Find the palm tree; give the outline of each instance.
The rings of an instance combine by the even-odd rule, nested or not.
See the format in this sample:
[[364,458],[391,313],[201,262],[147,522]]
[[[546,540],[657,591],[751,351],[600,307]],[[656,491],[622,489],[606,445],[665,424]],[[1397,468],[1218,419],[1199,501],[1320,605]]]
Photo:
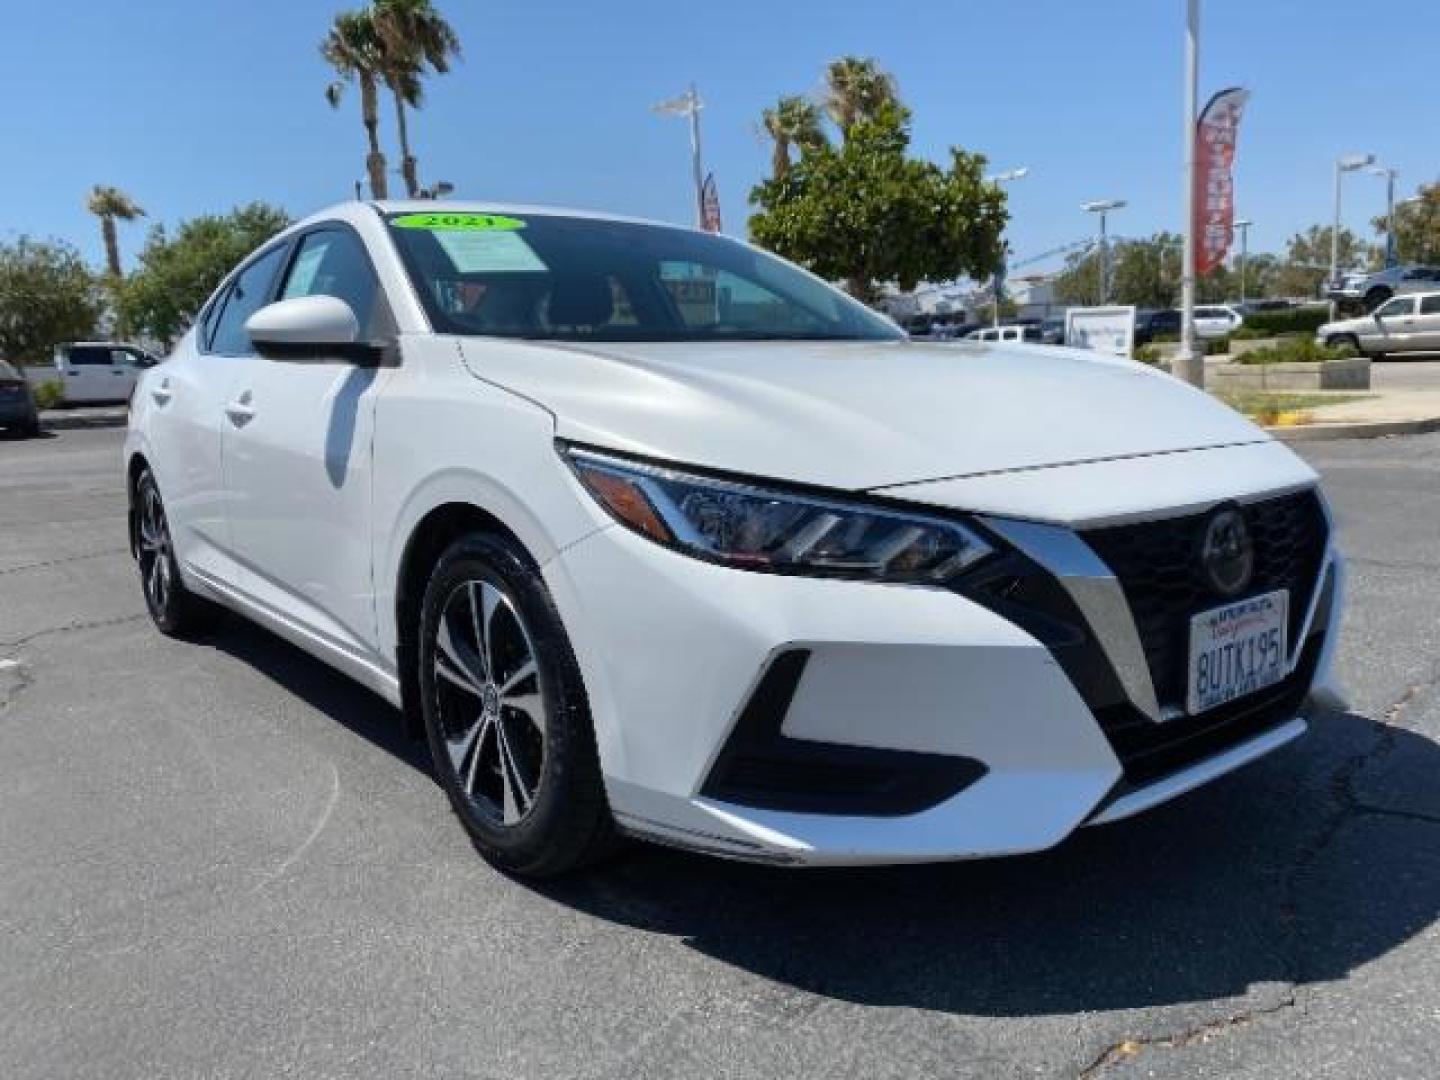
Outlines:
[[419,108],[423,100],[422,78],[428,69],[441,74],[449,71],[451,58],[460,58],[461,50],[458,34],[428,0],[374,0],[374,23],[381,45],[382,74],[395,102],[398,135],[402,153],[402,171],[408,194],[413,198],[419,194],[418,163],[410,148],[406,108]]
[[132,221],[145,215],[145,211],[127,194],[120,189],[110,186],[96,185],[87,198],[87,210],[100,219],[108,274],[112,281],[118,281],[122,278],[116,221]]
[[825,109],[845,137],[856,122],[874,117],[884,106],[895,103],[898,99],[896,84],[892,76],[879,68],[873,59],[846,56],[829,64],[826,71]]
[[385,157],[380,146],[378,134],[378,84],[380,77],[380,44],[372,15],[368,10],[345,12],[336,15],[329,31],[320,46],[321,55],[340,77],[326,87],[326,97],[332,107],[338,108],[346,85],[352,81],[358,83],[361,97],[362,121],[366,130],[369,148],[366,165],[372,197],[380,200],[388,197]]
[[784,179],[790,167],[790,150],[793,145],[803,150],[818,147],[826,142],[819,109],[812,101],[800,96],[785,96],[780,98],[775,107],[764,111],[762,121],[764,130],[772,141],[772,178],[777,181]]

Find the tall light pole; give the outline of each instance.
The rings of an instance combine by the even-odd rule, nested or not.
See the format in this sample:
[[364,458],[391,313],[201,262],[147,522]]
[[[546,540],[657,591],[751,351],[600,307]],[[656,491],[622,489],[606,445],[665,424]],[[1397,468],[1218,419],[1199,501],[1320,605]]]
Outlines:
[[1107,228],[1107,217],[1109,212],[1122,208],[1127,205],[1125,200],[1109,199],[1093,201],[1082,204],[1082,210],[1099,215],[1099,239],[1101,266],[1101,290],[1100,302],[1103,306],[1109,300],[1109,252]]
[[1252,226],[1253,222],[1247,219],[1238,219],[1233,222],[1234,228],[1240,230],[1240,251],[1239,262],[1240,284],[1240,300],[1243,305],[1247,298],[1247,286],[1246,275],[1248,251],[1248,229]]
[[[1339,271],[1339,242],[1341,223],[1341,199],[1343,174],[1366,168],[1374,162],[1375,154],[1349,154],[1336,159],[1334,178],[1334,214],[1332,232],[1329,284],[1332,291],[1338,287]],[[1332,321],[1337,317],[1338,302],[1332,298],[1330,302],[1330,317]]]
[[[1007,252],[1002,242],[1001,263],[993,279],[993,316],[992,325],[998,326],[1000,322],[1001,295],[1005,278],[1005,264]],[[987,182],[998,185],[1025,178],[1029,171],[1028,165],[995,174],[986,178]]]
[[704,105],[693,82],[683,95],[660,103],[652,107],[657,114],[671,116],[684,116],[689,118],[693,178],[697,226],[704,227],[704,178],[702,164],[701,141],[699,114]]
[[1386,230],[1385,263],[1386,268],[1393,267],[1397,262],[1393,221],[1395,210],[1395,183],[1399,170],[1392,168],[1373,164],[1365,168],[1368,173],[1386,178]]
[[1183,133],[1184,185],[1184,240],[1181,273],[1181,344],[1175,363],[1175,370],[1179,377],[1202,389],[1205,381],[1204,357],[1197,353],[1193,323],[1196,292],[1195,266],[1196,262],[1195,206],[1197,197],[1196,184],[1196,122],[1198,106],[1199,19],[1199,0],[1187,0],[1184,79]]

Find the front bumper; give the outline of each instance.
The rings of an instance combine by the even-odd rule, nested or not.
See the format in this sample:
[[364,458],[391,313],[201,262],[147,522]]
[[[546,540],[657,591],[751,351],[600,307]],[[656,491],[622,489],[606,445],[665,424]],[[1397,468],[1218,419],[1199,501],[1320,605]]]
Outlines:
[[[949,591],[738,572],[677,555],[619,527],[606,528],[562,552],[544,571],[573,641],[589,695],[611,805],[621,829],[673,844],[739,858],[809,864],[891,863],[971,858],[1039,850],[1055,845],[1081,825],[1127,817],[1235,768],[1299,736],[1314,693],[1327,693],[1343,580],[1341,561],[1327,544],[1320,581],[1329,582],[1323,608],[1317,585],[1292,657],[1294,674],[1263,715],[1225,717],[1226,730],[1197,735],[1200,756],[1159,757],[1156,768],[1133,769],[1134,741],[1187,721],[1150,693],[1127,604],[1112,572],[1072,529],[989,518],[986,523],[1048,580],[1025,587],[1064,592],[1052,605],[1077,613],[1093,632],[1089,654],[1044,620],[1014,616],[1006,607]],[[867,776],[895,796],[884,769],[914,765],[916,784],[888,802],[863,786]]]

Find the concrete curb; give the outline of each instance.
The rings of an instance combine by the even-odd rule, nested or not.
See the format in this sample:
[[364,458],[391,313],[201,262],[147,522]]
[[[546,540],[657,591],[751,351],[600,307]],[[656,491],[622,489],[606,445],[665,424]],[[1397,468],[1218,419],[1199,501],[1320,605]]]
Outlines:
[[91,428],[124,427],[128,421],[128,409],[122,406],[116,408],[47,410],[41,412],[40,417],[42,429],[49,430],[67,430]]
[[1388,437],[1394,436],[1424,434],[1440,431],[1440,416],[1413,420],[1318,423],[1297,426],[1271,427],[1265,429],[1277,438],[1287,443]]

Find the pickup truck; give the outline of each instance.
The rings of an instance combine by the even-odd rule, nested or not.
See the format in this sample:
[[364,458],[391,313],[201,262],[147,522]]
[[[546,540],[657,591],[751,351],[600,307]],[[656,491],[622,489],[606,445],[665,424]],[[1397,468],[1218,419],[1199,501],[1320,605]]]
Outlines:
[[24,375],[33,386],[56,381],[62,386],[64,404],[69,405],[126,402],[130,397],[140,373],[159,362],[155,357],[140,347],[128,344],[108,342],[75,342],[56,346],[52,364],[28,367]]

